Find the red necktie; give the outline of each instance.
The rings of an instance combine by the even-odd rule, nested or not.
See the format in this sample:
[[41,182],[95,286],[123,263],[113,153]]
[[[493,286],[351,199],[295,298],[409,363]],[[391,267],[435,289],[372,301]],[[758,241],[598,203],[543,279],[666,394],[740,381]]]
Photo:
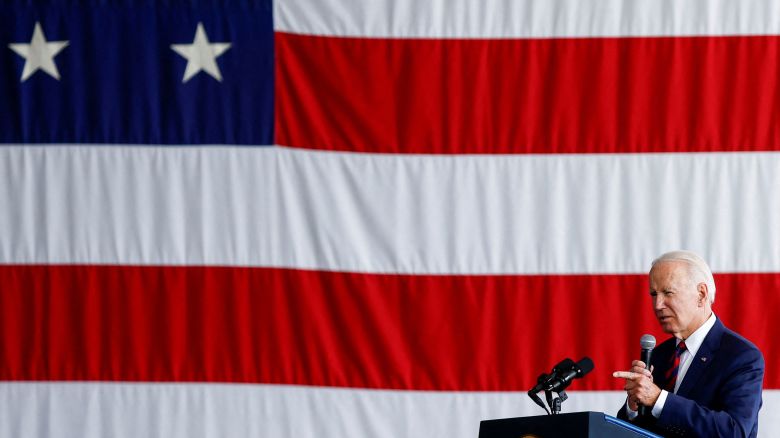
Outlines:
[[665,375],[666,377],[667,383],[664,389],[670,392],[674,392],[675,385],[677,380],[681,355],[687,348],[683,340],[677,346],[673,358],[672,365],[667,371]]

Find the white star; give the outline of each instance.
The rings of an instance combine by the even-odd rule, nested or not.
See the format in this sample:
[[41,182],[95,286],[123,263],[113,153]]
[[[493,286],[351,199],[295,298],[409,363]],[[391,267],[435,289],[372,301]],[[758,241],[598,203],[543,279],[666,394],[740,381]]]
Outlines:
[[193,44],[173,44],[170,48],[183,57],[187,59],[187,64],[182,82],[185,83],[193,76],[202,70],[204,71],[219,81],[223,80],[215,59],[221,55],[230,48],[231,43],[210,43],[202,24],[198,22]]
[[39,22],[36,22],[30,44],[20,43],[16,43],[8,44],[9,48],[26,59],[20,82],[23,82],[39,69],[47,73],[59,81],[60,76],[56,65],[54,61],[54,57],[69,44],[69,41],[57,41],[47,42]]

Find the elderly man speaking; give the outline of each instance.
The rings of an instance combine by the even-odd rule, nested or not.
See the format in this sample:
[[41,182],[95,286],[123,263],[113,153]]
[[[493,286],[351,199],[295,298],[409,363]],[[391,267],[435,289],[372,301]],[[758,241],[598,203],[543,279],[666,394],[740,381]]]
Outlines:
[[[664,254],[653,262],[650,272],[650,297],[656,317],[663,331],[673,336],[654,349],[649,370],[642,361],[632,361],[630,371],[615,371],[613,377],[625,379],[626,404],[618,413],[618,417],[665,436],[738,437],[756,437],[758,428],[758,413],[762,403],[761,394],[764,371],[763,355],[751,342],[724,326],[711,310],[715,295],[715,284],[710,268],[703,259],[694,253],[686,251],[675,251]],[[641,404],[649,411],[641,417],[638,411]]]

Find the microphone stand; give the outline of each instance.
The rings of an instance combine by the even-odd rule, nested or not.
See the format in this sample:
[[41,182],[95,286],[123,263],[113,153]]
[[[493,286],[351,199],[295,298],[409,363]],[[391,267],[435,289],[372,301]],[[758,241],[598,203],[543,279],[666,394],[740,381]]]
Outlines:
[[[535,393],[533,389],[528,392],[529,397],[539,406],[543,408],[548,415],[550,415],[550,411],[548,409],[544,404],[536,392]],[[544,382],[548,375],[543,373],[537,378],[537,383]]]
[[562,406],[562,402],[568,399],[568,396],[564,390],[563,390],[558,393],[558,397],[553,398],[553,391],[549,390],[545,390],[545,394],[548,406],[550,407],[550,414],[553,415],[560,414]]

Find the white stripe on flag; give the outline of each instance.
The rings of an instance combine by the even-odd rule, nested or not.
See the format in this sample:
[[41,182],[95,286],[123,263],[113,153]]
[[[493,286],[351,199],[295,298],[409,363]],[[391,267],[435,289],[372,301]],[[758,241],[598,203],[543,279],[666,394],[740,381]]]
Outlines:
[[476,2],[467,0],[374,0],[322,0],[315,2],[304,0],[280,0],[275,2],[275,30],[280,31],[318,35],[408,38],[421,37],[444,38],[539,38],[562,37],[761,35],[780,34],[780,2],[769,0],[664,0],[652,1],[630,0],[488,0]]
[[[194,438],[211,436],[228,437],[380,437],[420,436],[472,438],[478,436],[479,420],[544,414],[523,392],[453,392],[397,391],[266,385],[135,383],[53,382],[31,383],[0,383],[0,436],[56,436],[61,438],[134,437]],[[622,391],[571,391],[563,412],[601,411],[614,416],[625,397]],[[780,433],[780,391],[765,391],[759,426],[760,436],[775,436]]]
[[215,147],[182,148],[45,146],[1,148],[0,215],[0,235],[16,237],[0,241],[0,263],[60,263],[263,266],[379,273],[446,274],[645,273],[648,261],[670,248],[688,248],[704,254],[716,272],[780,272],[780,153],[623,154],[613,155],[435,156],[334,153],[278,148]]

